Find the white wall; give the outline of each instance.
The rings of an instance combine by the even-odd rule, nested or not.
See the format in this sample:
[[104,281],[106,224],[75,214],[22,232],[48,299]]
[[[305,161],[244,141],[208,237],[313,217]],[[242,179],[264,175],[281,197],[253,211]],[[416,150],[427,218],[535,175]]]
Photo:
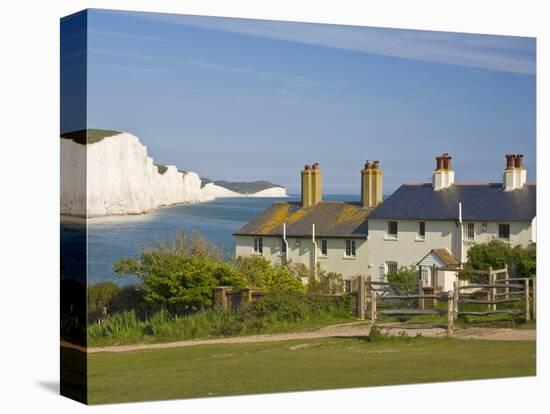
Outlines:
[[395,240],[386,238],[386,220],[373,219],[369,221],[369,250],[370,270],[369,275],[375,280],[381,280],[381,269],[387,261],[397,262],[399,266],[408,266],[415,265],[433,248],[448,248],[452,253],[456,253],[457,237],[457,227],[455,222],[447,221],[427,221],[425,229],[426,233],[425,239],[421,240],[417,238],[418,221],[406,220],[398,220],[398,236]]
[[[368,257],[367,240],[363,238],[355,239],[356,243],[356,257],[345,257],[345,239],[341,238],[326,238],[327,242],[327,256],[321,255],[321,242],[322,238],[317,238],[317,260],[321,267],[326,271],[340,273],[346,278],[350,278],[354,276],[367,274]],[[288,237],[288,259],[294,263],[301,263],[307,266],[311,269],[313,265],[313,252],[314,246],[311,238],[302,238]],[[266,236],[262,236],[263,240],[263,252],[262,256],[275,263],[281,263],[282,255],[281,247],[282,237]],[[253,249],[254,236],[246,236],[238,235],[236,238],[236,255],[246,257],[256,254]]]
[[[386,232],[387,220],[377,219],[370,219],[369,224],[369,262],[371,266],[369,275],[375,280],[379,279],[381,274],[380,267],[385,265],[386,261],[395,261],[400,266],[407,266],[416,265],[431,249],[440,248],[447,248],[455,257],[459,257],[457,236],[459,229],[455,221],[426,221],[426,236],[424,240],[419,240],[417,236],[418,220],[398,220],[398,236],[396,240],[386,238]],[[532,241],[532,226],[530,222],[474,222],[475,237],[473,242],[464,240],[463,253],[464,261],[468,250],[474,243],[484,243],[498,237],[498,224],[510,224],[510,238],[509,243],[513,246],[519,245],[526,246]],[[486,224],[486,232],[482,231],[482,224]],[[464,232],[467,228],[467,222],[463,222]]]
[[[464,239],[464,255],[465,261],[468,249],[475,243],[485,243],[490,241],[493,239],[498,238],[498,224],[510,224],[510,238],[509,243],[513,246],[522,245],[520,246],[527,247],[532,242],[533,236],[536,241],[536,235],[534,237],[533,233],[533,227],[531,222],[474,222],[474,242],[471,242]],[[486,231],[482,232],[482,225],[486,225]],[[467,226],[466,222],[464,222],[464,230],[466,233]]]

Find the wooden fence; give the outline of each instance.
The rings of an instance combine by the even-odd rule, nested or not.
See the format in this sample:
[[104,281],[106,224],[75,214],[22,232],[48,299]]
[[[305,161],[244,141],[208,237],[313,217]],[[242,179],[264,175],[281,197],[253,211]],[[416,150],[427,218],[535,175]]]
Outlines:
[[[460,316],[483,316],[495,314],[524,315],[526,321],[536,317],[536,279],[510,278],[507,268],[502,269],[473,272],[488,276],[489,283],[476,283],[460,285],[458,282],[454,282],[453,290],[446,292],[438,291],[434,289],[428,293],[420,280],[415,292],[410,291],[410,286],[404,284],[373,281],[369,278],[357,277],[352,284],[352,292],[355,296],[356,306],[356,317],[364,321],[370,308],[370,319],[373,324],[377,321],[378,315],[393,316],[440,315],[447,315],[446,321],[447,335],[452,337],[454,330],[454,322]],[[472,304],[487,305],[487,310],[460,310],[460,304]],[[497,305],[508,304],[518,302],[523,303],[523,309],[497,309]],[[446,309],[435,309],[434,306],[439,302],[447,303]],[[394,306],[380,309],[380,304]],[[504,274],[504,278],[498,277]],[[428,301],[431,306],[427,306]]]

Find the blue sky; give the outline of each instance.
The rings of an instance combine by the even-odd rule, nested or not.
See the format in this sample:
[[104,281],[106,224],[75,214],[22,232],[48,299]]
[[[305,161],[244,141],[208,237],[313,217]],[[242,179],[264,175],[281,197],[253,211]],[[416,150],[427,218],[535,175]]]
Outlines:
[[289,193],[299,192],[299,172],[305,163],[319,162],[324,174],[325,193],[359,193],[360,170],[365,160],[379,159],[384,173],[384,193],[390,193],[403,182],[429,181],[437,153],[450,152],[457,181],[500,181],[506,153],[524,153],[530,181],[535,179],[536,112],[536,39],[527,38],[253,20],[93,10],[88,13],[88,127],[124,130],[138,135],[155,161],[198,172],[205,177],[235,181],[265,179],[288,186]]

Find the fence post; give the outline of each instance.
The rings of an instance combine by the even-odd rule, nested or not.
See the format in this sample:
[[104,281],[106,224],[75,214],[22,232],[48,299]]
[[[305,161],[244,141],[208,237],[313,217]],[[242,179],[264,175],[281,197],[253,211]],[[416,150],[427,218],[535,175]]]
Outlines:
[[529,279],[524,279],[525,300],[525,320],[528,321],[530,320],[530,312],[529,293]]
[[509,300],[509,277],[508,264],[506,264],[505,267],[505,299],[508,300]]
[[[424,287],[423,283],[425,282],[423,280],[420,276],[418,284],[418,294],[422,296],[424,294],[424,290],[423,287]],[[423,297],[419,297],[418,302],[419,309],[424,310],[425,308],[424,298]]]
[[447,334],[448,338],[453,336],[454,327],[453,322],[454,324],[453,317],[453,310],[454,306],[453,301],[454,292],[452,291],[448,291],[447,294]]
[[365,280],[363,276],[359,276],[358,283],[358,290],[357,297],[358,301],[357,306],[357,313],[358,319],[363,320],[365,320],[365,316],[366,292]]
[[458,317],[458,311],[459,295],[458,282],[454,280],[453,285],[453,289],[454,287],[453,294],[453,318],[455,321]]
[[[489,267],[489,278],[490,282],[488,282],[492,285],[496,285],[496,276],[494,272],[492,267]],[[497,296],[496,294],[497,290],[496,287],[492,287],[491,290],[491,301],[495,301]],[[496,303],[494,303],[490,305],[489,304],[489,308],[494,311],[496,310]]]
[[377,317],[377,296],[375,290],[371,291],[371,324],[374,325],[376,321]]

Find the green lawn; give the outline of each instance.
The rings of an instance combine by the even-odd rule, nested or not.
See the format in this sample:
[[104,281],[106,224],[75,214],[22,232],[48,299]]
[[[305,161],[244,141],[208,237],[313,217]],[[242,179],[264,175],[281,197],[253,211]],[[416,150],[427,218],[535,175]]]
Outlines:
[[446,381],[535,375],[535,342],[486,341],[430,338],[387,338],[371,343],[362,338],[331,338],[248,344],[206,345],[160,350],[135,351],[122,353],[97,353],[88,355],[89,403],[102,403],[276,392]]

